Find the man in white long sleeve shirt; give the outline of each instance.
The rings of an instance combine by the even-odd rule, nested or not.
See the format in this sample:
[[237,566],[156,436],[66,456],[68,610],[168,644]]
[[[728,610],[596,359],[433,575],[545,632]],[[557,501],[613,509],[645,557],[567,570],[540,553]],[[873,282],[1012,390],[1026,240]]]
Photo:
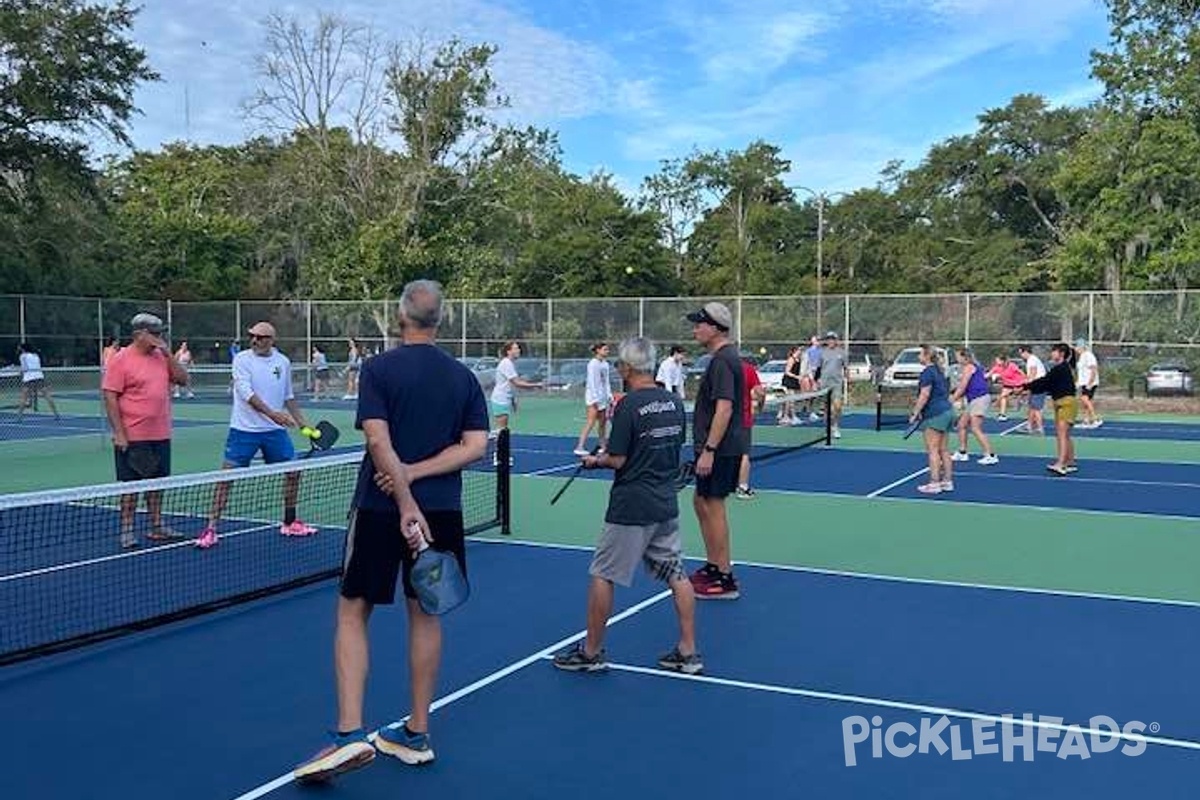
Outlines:
[[679,346],[673,346],[668,357],[660,363],[655,380],[658,386],[673,394],[677,395],[681,398],[685,397],[684,386],[685,375],[683,365],[685,354],[684,349]]

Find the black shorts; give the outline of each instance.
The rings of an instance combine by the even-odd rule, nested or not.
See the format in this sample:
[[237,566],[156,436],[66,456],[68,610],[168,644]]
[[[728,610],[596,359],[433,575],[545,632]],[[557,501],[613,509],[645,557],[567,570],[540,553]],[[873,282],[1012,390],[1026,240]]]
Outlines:
[[[400,530],[398,513],[355,508],[351,513],[346,539],[340,594],[349,599],[363,599],[374,605],[389,605],[394,603],[397,577],[401,574],[405,597],[416,599],[416,593],[411,583],[410,572],[414,562],[413,555]],[[424,515],[433,537],[432,549],[455,554],[464,577],[467,573],[463,516],[461,511],[425,511]]]
[[171,444],[169,440],[130,442],[125,450],[114,447],[114,461],[117,480],[122,482],[165,477],[169,476],[171,471]]
[[741,456],[718,456],[714,457],[712,474],[705,477],[696,474],[696,495],[703,498],[722,499],[733,493],[737,487],[741,461]]
[[1096,392],[1097,387],[1093,386],[1091,387],[1080,387],[1080,393],[1083,397],[1087,397],[1089,399],[1094,399]]

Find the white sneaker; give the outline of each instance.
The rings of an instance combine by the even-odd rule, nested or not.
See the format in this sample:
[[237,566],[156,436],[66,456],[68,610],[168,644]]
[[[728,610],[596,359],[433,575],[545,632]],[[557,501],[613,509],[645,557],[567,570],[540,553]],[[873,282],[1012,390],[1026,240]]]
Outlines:
[[997,420],[1003,422],[1008,421],[1009,417],[1005,414],[1002,414],[997,416]]
[[951,456],[951,460],[957,462],[966,462],[970,460],[968,453],[960,451],[955,451]]
[[1096,419],[1091,426],[1093,428],[1099,428],[1105,423],[1100,419]]
[[832,434],[833,438],[840,439],[841,435],[840,428],[834,427],[832,430]]
[[590,455],[590,451],[584,448],[576,448],[573,452],[574,455],[582,457]]
[[944,492],[950,492],[954,491],[955,486],[953,481],[943,481],[940,483],[941,491]]
[[981,465],[993,465],[999,463],[999,458],[994,454],[990,454],[982,457],[977,460],[977,463]]
[[816,413],[814,412],[809,414],[809,421],[814,422],[820,421],[821,417]]

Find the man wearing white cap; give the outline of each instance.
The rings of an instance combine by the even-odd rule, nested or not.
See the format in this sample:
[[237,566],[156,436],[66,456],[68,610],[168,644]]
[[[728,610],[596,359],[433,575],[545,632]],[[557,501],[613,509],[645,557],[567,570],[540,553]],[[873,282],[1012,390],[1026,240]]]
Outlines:
[[694,505],[706,550],[706,564],[690,576],[697,599],[738,599],[740,590],[732,570],[729,523],[726,508],[726,498],[736,490],[742,456],[748,452],[748,440],[742,433],[745,378],[737,347],[728,339],[733,322],[730,310],[721,303],[711,302],[686,317],[693,325],[693,338],[712,355],[696,396],[693,420],[693,440],[696,482]]
[[[172,432],[171,385],[179,386],[187,382],[187,372],[171,354],[168,346],[162,337],[166,330],[162,320],[153,314],[139,312],[131,321],[132,338],[131,345],[112,354],[105,366],[101,385],[106,412],[112,431],[116,478],[122,482],[167,477],[171,471],[171,438]],[[162,522],[162,491],[149,491],[144,493],[152,531],[146,537],[154,543],[181,538]],[[120,497],[121,547],[128,549],[139,545],[134,532],[138,495],[134,493]]]
[[[230,427],[225,447],[223,469],[248,467],[260,450],[267,465],[295,459],[295,450],[287,429],[308,424],[293,394],[290,359],[275,348],[275,328],[269,323],[261,320],[249,329],[251,348],[237,353],[233,360],[233,403]],[[307,536],[317,531],[296,518],[296,505],[300,474],[291,472],[285,477],[284,516],[281,533],[288,536]],[[218,543],[217,527],[228,497],[229,483],[217,485],[209,522],[195,543],[199,548],[210,548]]]
[[1095,355],[1088,346],[1086,339],[1080,338],[1075,341],[1074,346],[1077,358],[1076,369],[1076,379],[1078,388],[1083,420],[1078,426],[1083,429],[1099,428],[1103,423],[1097,414],[1094,403],[1094,399],[1099,383],[1099,372],[1098,361]]

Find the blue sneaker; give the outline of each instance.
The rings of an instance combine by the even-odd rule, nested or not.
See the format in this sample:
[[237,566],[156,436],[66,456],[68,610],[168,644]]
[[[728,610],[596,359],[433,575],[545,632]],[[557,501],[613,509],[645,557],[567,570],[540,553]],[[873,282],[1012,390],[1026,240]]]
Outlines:
[[292,776],[297,782],[306,783],[324,782],[336,776],[365,766],[373,760],[376,752],[362,729],[345,734],[330,732],[331,743],[295,769]]
[[380,752],[394,757],[409,765],[420,765],[432,762],[435,756],[430,744],[430,736],[426,733],[415,733],[408,729],[406,723],[397,728],[385,727],[379,731],[375,741],[375,746]]

